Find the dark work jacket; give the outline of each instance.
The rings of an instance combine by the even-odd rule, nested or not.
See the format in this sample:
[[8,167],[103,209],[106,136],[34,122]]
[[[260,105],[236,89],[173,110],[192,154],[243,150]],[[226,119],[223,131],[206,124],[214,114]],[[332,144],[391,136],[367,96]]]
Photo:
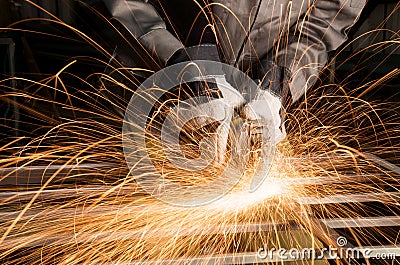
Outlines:
[[[207,2],[203,10],[216,37],[216,42],[221,52],[221,57],[224,62],[244,69],[260,59],[267,57],[290,69],[292,73],[292,79],[290,86],[292,97],[295,101],[304,94],[307,88],[315,82],[322,68],[326,65],[328,52],[335,50],[347,39],[346,33],[357,20],[367,0],[215,0]],[[112,17],[127,29],[149,53],[157,56],[161,63],[166,63],[171,56],[179,49],[183,47],[184,36],[177,36],[176,32],[167,30],[165,20],[150,1],[142,0],[102,0]],[[182,7],[176,6],[177,12],[186,12]]]

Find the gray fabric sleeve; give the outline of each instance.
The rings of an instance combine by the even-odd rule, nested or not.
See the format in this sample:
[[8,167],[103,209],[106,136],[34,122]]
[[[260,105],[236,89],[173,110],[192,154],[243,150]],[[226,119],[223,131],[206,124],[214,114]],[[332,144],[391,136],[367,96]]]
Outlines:
[[290,88],[293,100],[294,101],[298,100],[305,93],[308,88],[314,84],[318,77],[320,72],[327,62],[328,52],[336,49],[347,40],[347,32],[354,24],[358,19],[361,12],[365,4],[366,0],[316,0],[302,20],[290,29],[288,42],[277,49],[277,63],[290,69],[292,73],[292,79],[290,83]]
[[113,17],[113,18],[117,20],[132,33],[147,50],[152,54],[156,56],[165,64],[171,56],[178,50],[183,48],[183,44],[168,31],[164,22],[152,5],[145,0],[103,0],[107,8]]

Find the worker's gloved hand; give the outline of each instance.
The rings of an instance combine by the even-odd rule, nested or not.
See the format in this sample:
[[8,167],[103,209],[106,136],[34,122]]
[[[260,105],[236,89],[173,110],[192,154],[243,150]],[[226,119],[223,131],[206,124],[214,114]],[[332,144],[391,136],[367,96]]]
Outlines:
[[[225,160],[225,154],[227,150],[228,139],[231,121],[234,110],[244,103],[244,99],[236,89],[226,81],[222,66],[217,68],[215,73],[201,73],[201,68],[198,76],[194,76],[191,82],[183,84],[179,89],[182,93],[189,92],[193,98],[203,98],[196,104],[180,104],[180,106],[173,109],[175,115],[186,122],[185,123],[180,133],[180,148],[185,156],[193,159],[201,156],[200,143],[204,137],[211,137],[215,143],[214,150],[214,162],[221,165]],[[202,45],[178,50],[166,64],[171,65],[179,63],[187,62],[189,67],[197,67],[192,65],[194,60],[206,60],[219,62],[218,48],[214,45]]]
[[248,103],[242,108],[241,113],[242,117],[250,123],[252,127],[250,130],[251,138],[256,139],[260,137],[260,134],[267,134],[262,136],[273,146],[274,146],[286,137],[286,131],[284,125],[285,113],[283,107],[289,96],[289,87],[290,73],[288,69],[277,65],[271,61],[263,60],[265,61],[261,61],[261,67],[257,67],[256,71],[253,73],[253,77],[259,84],[259,88],[258,92],[251,102]]

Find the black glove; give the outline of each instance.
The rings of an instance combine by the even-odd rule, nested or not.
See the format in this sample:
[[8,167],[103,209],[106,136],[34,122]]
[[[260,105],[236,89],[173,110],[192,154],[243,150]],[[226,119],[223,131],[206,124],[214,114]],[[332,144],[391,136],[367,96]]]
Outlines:
[[289,69],[285,67],[277,65],[276,63],[270,60],[263,59],[252,67],[251,77],[255,80],[259,80],[260,84],[260,88],[264,90],[268,90],[272,94],[280,98],[283,106],[287,104],[291,97],[289,85],[291,76],[291,73]]
[[[178,63],[189,62],[196,60],[206,60],[211,61],[220,62],[217,46],[213,45],[199,45],[180,49],[174,53],[168,61],[166,66],[170,66]],[[179,91],[181,95],[183,90],[187,96],[196,97],[205,96],[215,98],[221,98],[222,96],[221,92],[218,88],[215,78],[210,77],[206,77],[203,81],[198,81],[186,83],[185,87],[181,87]],[[224,74],[221,67],[217,73],[211,73],[214,75],[219,75],[223,76]]]
[[263,135],[267,137],[272,145],[275,145],[286,137],[286,131],[284,125],[285,117],[284,104],[287,102],[290,95],[289,83],[290,79],[290,71],[284,67],[280,67],[272,61],[262,60],[257,64],[252,66],[251,71],[249,75],[258,83],[259,89],[255,97],[242,108],[241,114],[244,119],[249,121],[252,126],[251,132],[255,142]]
[[[179,133],[180,148],[185,156],[189,158],[198,158],[201,153],[199,144],[204,137],[211,137],[215,140],[216,152],[215,161],[219,164],[224,163],[224,157],[227,150],[229,127],[234,109],[244,101],[239,92],[235,89],[226,81],[222,66],[213,67],[214,73],[203,73],[194,71],[197,76],[193,76],[194,81],[182,84],[173,91],[168,91],[169,98],[161,99],[159,103],[166,111],[159,111],[154,112],[166,115],[171,111],[177,111],[176,116],[185,119],[192,115],[196,116],[196,118],[192,118],[187,122]],[[192,47],[180,49],[168,60],[167,66],[187,62],[188,67],[193,67],[189,65],[192,61],[203,60],[219,62],[218,48],[214,45],[201,45]],[[195,104],[193,108],[174,108],[178,103],[188,99],[199,97],[207,97],[206,101],[199,104]],[[158,117],[152,121],[158,121],[160,127],[163,122],[163,117]],[[168,104],[175,101],[175,105]]]
[[216,45],[206,44],[204,45],[194,46],[180,49],[174,53],[168,61],[167,66],[183,62],[187,62],[195,60],[206,60],[220,62],[220,60],[218,50]]

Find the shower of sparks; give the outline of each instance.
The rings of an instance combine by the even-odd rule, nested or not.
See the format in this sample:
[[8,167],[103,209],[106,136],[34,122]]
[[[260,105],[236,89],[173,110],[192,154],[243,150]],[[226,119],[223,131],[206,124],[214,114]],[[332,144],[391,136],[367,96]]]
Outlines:
[[[206,205],[189,208],[172,206],[156,199],[142,190],[134,180],[145,176],[131,176],[125,162],[122,146],[121,128],[123,120],[112,109],[125,110],[103,93],[107,87],[67,73],[74,60],[52,77],[37,81],[16,77],[0,81],[0,86],[12,91],[8,84],[12,79],[26,84],[25,89],[12,92],[2,93],[1,100],[14,103],[31,116],[31,125],[25,119],[27,129],[41,123],[36,132],[20,131],[18,135],[7,138],[8,142],[1,147],[0,168],[0,223],[0,260],[5,264],[127,264],[163,260],[173,264],[186,264],[191,261],[201,264],[225,264],[223,257],[246,252],[255,253],[261,247],[307,248],[334,244],[336,234],[328,225],[341,227],[337,220],[354,222],[370,215],[397,218],[400,212],[398,202],[400,169],[396,166],[399,147],[400,117],[397,103],[366,102],[361,96],[400,74],[398,68],[383,78],[346,93],[346,85],[325,85],[307,93],[306,100],[288,111],[287,124],[288,137],[277,147],[279,151],[269,175],[259,189],[250,194],[246,189],[252,168],[231,191],[222,198]],[[350,229],[346,236],[355,246],[372,245],[398,245],[398,231],[390,231],[376,238],[370,235],[382,233],[372,225],[370,230]],[[197,175],[161,167],[168,178],[186,185],[195,185],[209,181],[215,173],[206,171]],[[40,104],[55,106],[72,116],[59,119],[41,111]],[[75,31],[77,35],[103,53],[107,52],[87,36],[52,16],[52,21]],[[42,98],[37,92],[45,89],[67,97],[65,103]],[[70,91],[66,78],[75,79],[89,87],[76,95]],[[110,75],[99,74],[115,85],[132,92],[133,86],[140,83],[136,80],[130,80],[132,87],[118,82]],[[148,153],[162,162],[159,147],[150,141]],[[370,49],[384,49],[385,45],[400,45],[398,38],[389,43],[372,43]],[[8,30],[17,30],[17,23]],[[104,106],[99,102],[108,102],[110,106]],[[127,70],[119,67],[115,72]],[[376,205],[368,204],[372,200]]]

